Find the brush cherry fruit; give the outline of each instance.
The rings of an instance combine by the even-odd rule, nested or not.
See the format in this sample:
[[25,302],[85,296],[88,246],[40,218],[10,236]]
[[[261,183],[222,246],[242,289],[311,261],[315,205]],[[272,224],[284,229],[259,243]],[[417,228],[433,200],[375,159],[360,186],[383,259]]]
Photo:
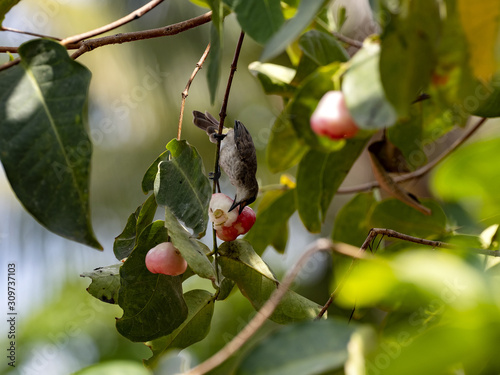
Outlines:
[[234,201],[227,195],[220,193],[212,194],[209,211],[209,216],[214,225],[217,237],[224,241],[233,241],[240,235],[247,233],[251,228],[255,222],[256,218],[256,214],[250,207],[246,206],[240,214],[238,214],[238,207],[229,212],[228,211]]
[[345,101],[343,93],[340,91],[329,91],[322,97],[317,106],[310,119],[310,124],[312,129],[316,134],[328,137],[335,140],[354,137],[359,130],[357,125],[348,110]]
[[146,266],[149,271],[156,274],[162,274],[176,276],[185,272],[187,268],[187,263],[180,253],[178,249],[175,248],[171,242],[165,242],[157,245],[148,252],[145,259]]

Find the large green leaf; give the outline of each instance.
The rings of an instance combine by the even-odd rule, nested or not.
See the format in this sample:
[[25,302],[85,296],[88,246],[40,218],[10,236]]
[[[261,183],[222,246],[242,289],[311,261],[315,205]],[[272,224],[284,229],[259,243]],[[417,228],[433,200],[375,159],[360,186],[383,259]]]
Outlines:
[[392,229],[405,234],[422,238],[435,238],[443,235],[446,231],[446,217],[440,206],[434,200],[424,199],[421,203],[432,211],[432,215],[425,215],[404,203],[399,200],[390,198],[378,203],[372,211],[369,221],[370,227],[385,228]]
[[358,247],[362,245],[371,228],[369,221],[372,209],[373,209],[376,203],[372,192],[368,193],[361,193],[355,196],[346,204],[340,209],[335,219],[335,225],[332,237],[335,242],[343,242]]
[[197,150],[185,141],[179,141],[175,139],[168,143],[167,148],[170,152],[172,157],[170,160],[160,162],[154,188],[156,199],[159,205],[167,207],[178,219],[184,222],[186,226],[193,229],[194,235],[200,238],[205,234],[208,222],[208,208],[212,192],[209,181],[205,174],[202,160]]
[[266,43],[273,34],[280,28],[284,21],[283,15],[281,11],[280,0],[255,0],[251,1],[243,0],[235,0],[233,3],[233,10],[236,14],[239,24],[244,31],[257,42],[261,44]]
[[412,102],[416,99],[419,93],[426,89],[430,81],[432,72],[436,59],[434,55],[434,46],[439,39],[440,17],[438,3],[434,0],[425,0],[415,1],[405,0],[401,6],[403,9],[397,14],[390,13],[389,21],[386,25],[382,38],[380,57],[380,76],[387,97],[400,116],[407,116]]
[[397,118],[396,112],[385,96],[384,88],[383,88],[379,69],[380,51],[380,44],[375,40],[366,40],[362,47],[350,61],[350,67],[345,74],[342,84],[342,90],[345,95],[345,101],[348,108],[357,125],[361,128],[371,130],[392,126],[396,122]]
[[333,35],[315,30],[310,30],[300,37],[299,42],[299,46],[302,51],[306,55],[319,66],[324,66],[336,61],[340,62],[344,62],[348,60],[349,56],[344,48],[339,43]]
[[89,277],[92,281],[87,290],[94,297],[104,302],[114,304],[118,303],[118,294],[120,286],[120,276],[119,271],[122,264],[121,263],[105,267],[99,267],[90,272],[85,272],[80,275],[82,277]]
[[21,0],[1,0],[0,3],[0,25],[1,25],[3,21],[5,16],[13,6],[15,6]]
[[295,193],[294,188],[278,194],[273,194],[273,199],[262,211],[259,206],[257,214],[257,220],[252,228],[245,237],[245,240],[251,243],[254,249],[257,254],[262,254],[268,246],[275,240],[277,233],[281,231],[284,225],[286,225],[288,221],[296,209],[295,202]]
[[119,292],[118,302],[123,311],[123,316],[116,321],[116,327],[119,333],[134,342],[152,340],[169,334],[177,328],[186,318],[188,314],[188,309],[182,294],[182,276],[171,276],[160,274],[153,274],[146,268],[145,259],[147,252],[156,245],[167,241],[168,233],[162,221],[156,221],[144,229],[137,240],[137,245],[120,269],[121,286]]
[[342,367],[349,357],[348,346],[352,335],[355,331],[355,327],[345,322],[329,319],[327,320],[302,322],[284,327],[273,333],[250,350],[246,355],[236,371],[236,375],[269,375],[273,374],[302,375],[327,374]]
[[[219,249],[220,254],[219,261],[223,275],[235,281],[242,293],[252,304],[256,310],[259,310],[270,297],[272,293],[276,290],[278,283],[272,272],[268,267],[252,248],[250,244],[243,240],[237,240],[223,243]],[[315,318],[321,309],[321,306],[290,290],[286,294],[270,317],[270,319],[280,324],[285,324]]]
[[18,48],[21,59],[20,64],[0,72],[0,158],[12,188],[23,205],[43,226],[57,234],[75,241],[100,249],[102,248],[95,238],[90,221],[89,200],[89,179],[92,145],[86,132],[84,123],[86,99],[91,76],[90,72],[82,65],[70,59],[65,48],[56,42],[45,39],[37,39],[25,43]]
[[174,348],[183,349],[205,338],[209,331],[214,309],[214,296],[210,293],[204,290],[197,289],[187,292],[184,296],[188,309],[188,315],[185,321],[175,330],[170,334],[164,337],[145,343],[154,352],[152,357],[144,361],[145,365],[149,367],[155,367],[162,356],[169,350]]
[[168,160],[170,156],[170,152],[167,150],[158,156],[155,160],[148,168],[143,178],[142,183],[142,189],[145,194],[147,194],[154,189],[154,183],[158,170],[158,166],[160,162]]
[[333,197],[354,163],[366,145],[368,138],[354,139],[347,141],[342,149],[328,153],[322,153],[311,149],[301,160],[297,173],[297,181],[296,196],[297,208],[302,221],[307,229],[312,232],[319,232],[321,229],[321,224],[325,217]]
[[[285,50],[287,46],[291,44],[311,22],[319,11],[325,0],[308,0],[306,1],[301,1],[299,7],[295,16],[284,24],[282,26],[272,37],[265,46],[261,56],[261,61],[267,61],[277,56]],[[247,1],[248,3],[252,3],[251,1]]]
[[192,271],[201,277],[213,280],[216,280],[215,270],[212,264],[207,257],[206,253],[203,248],[204,245],[200,242],[196,241],[182,226],[168,208],[165,208],[165,222],[171,241],[181,254],[188,264]]
[[115,239],[113,246],[113,250],[116,258],[119,260],[126,258],[132,251],[135,246],[137,238],[145,227],[152,223],[157,209],[157,204],[153,193],[142,205],[137,208],[135,212],[130,215],[123,231]]
[[287,116],[287,110],[284,110],[282,114],[277,118],[271,130],[270,138],[266,150],[266,161],[271,172],[276,173],[292,167],[298,163],[307,151],[308,147],[303,140],[299,137],[294,129],[290,120]]
[[500,196],[497,189],[500,184],[500,153],[500,138],[495,138],[474,143],[458,149],[439,166],[434,173],[431,186],[436,194],[442,199],[449,202],[460,202],[480,220],[485,220],[482,224],[489,225],[498,223],[498,216],[500,212]]

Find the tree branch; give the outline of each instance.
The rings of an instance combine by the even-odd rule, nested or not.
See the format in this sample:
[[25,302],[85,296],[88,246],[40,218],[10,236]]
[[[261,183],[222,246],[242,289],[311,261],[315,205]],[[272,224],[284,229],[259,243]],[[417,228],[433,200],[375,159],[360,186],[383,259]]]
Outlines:
[[345,36],[340,33],[336,32],[332,32],[333,36],[341,41],[354,47],[361,48],[363,45],[363,43],[359,41]]
[[71,57],[71,58],[75,59],[87,52],[106,45],[117,44],[160,37],[175,35],[185,31],[202,25],[211,21],[212,12],[210,11],[200,16],[174,24],[159,28],[141,31],[118,34],[112,36],[108,36],[100,38],[84,40],[75,44],[69,44],[65,47],[69,49],[79,48]]
[[[62,39],[55,37],[49,36],[37,33],[26,31],[24,31],[8,27],[4,26],[0,26],[0,30],[2,31],[6,31],[11,32],[33,36],[41,38],[46,38],[60,41]],[[1,48],[6,48],[4,47],[0,47]]]
[[[481,118],[477,123],[468,130],[459,138],[446,150],[438,157],[424,166],[412,172],[403,175],[397,176],[392,180],[397,183],[406,181],[420,177],[427,173],[459,147],[477,131],[488,118]],[[336,194],[349,194],[371,190],[380,186],[377,181],[361,184],[349,187],[339,188]]]
[[184,90],[181,94],[182,97],[181,102],[181,106],[179,119],[178,128],[177,139],[180,140],[181,138],[182,124],[185,105],[186,99],[188,96],[189,90],[192,83],[199,70],[201,69],[209,53],[210,49],[210,42],[206,48],[203,54],[197,64],[188,81]]
[[183,374],[186,375],[199,375],[204,374],[220,365],[238,350],[250,339],[272,314],[290,287],[293,281],[299,272],[306,263],[310,256],[320,251],[329,251],[333,248],[333,243],[327,239],[322,238],[315,241],[307,250],[291,270],[287,274],[282,282],[278,286],[271,296],[247,325],[224,347],[218,352],[204,362]]
[[126,24],[141,17],[164,1],[162,0],[153,0],[148,3],[132,12],[126,16],[109,24],[95,29],[84,33],[75,35],[62,40],[61,43],[63,45],[73,44],[92,37],[99,35],[117,28]]

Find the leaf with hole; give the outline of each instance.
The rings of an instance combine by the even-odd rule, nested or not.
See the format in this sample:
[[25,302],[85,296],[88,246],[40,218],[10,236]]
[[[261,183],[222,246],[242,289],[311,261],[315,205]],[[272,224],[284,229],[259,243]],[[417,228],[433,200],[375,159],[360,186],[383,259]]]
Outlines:
[[118,294],[120,286],[120,276],[119,271],[122,264],[121,263],[105,267],[99,267],[89,272],[85,272],[80,275],[82,277],[89,277],[92,281],[90,285],[87,289],[87,292],[96,298],[104,302],[112,304],[118,304]]

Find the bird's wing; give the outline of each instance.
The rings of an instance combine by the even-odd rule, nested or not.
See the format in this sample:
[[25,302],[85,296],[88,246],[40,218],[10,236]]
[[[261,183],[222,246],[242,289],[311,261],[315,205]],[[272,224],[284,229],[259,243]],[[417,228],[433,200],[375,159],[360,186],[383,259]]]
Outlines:
[[219,122],[211,115],[207,112],[205,114],[201,112],[197,111],[193,111],[193,123],[198,127],[203,130],[209,135],[214,133],[218,131]]
[[237,148],[242,159],[246,161],[255,161],[252,165],[255,164],[256,166],[256,154],[255,147],[251,136],[249,132],[246,128],[240,121],[236,120],[234,130],[234,138]]

